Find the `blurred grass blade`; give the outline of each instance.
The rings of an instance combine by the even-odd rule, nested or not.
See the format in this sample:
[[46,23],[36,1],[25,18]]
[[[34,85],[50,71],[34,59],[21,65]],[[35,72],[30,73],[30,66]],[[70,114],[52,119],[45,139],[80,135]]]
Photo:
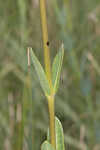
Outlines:
[[65,141],[67,144],[72,146],[73,148],[82,150],[84,147],[84,150],[89,150],[87,145],[82,143],[78,140],[77,139],[72,137],[68,135],[65,136]]
[[56,93],[57,90],[59,85],[60,75],[62,65],[64,53],[64,48],[62,43],[61,50],[60,49],[54,60],[52,68],[52,79],[54,91]]
[[45,141],[42,145],[41,150],[54,150],[54,149],[51,144],[48,143],[50,142]]
[[46,77],[46,75],[43,69],[43,68],[37,58],[32,50],[32,48],[30,48],[30,50],[32,61],[34,66],[40,82],[40,84],[46,96],[49,96],[50,94],[50,90],[48,81]]
[[50,132],[48,127],[47,134],[47,141],[50,142]]
[[58,118],[56,116],[55,120],[55,124],[56,136],[56,150],[65,150],[64,143],[64,138],[62,125]]

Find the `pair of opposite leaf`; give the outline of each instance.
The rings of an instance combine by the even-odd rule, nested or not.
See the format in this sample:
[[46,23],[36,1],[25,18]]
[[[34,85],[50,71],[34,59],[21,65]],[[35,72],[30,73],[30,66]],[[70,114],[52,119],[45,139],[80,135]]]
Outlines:
[[[55,95],[57,91],[59,85],[60,75],[62,65],[64,53],[64,48],[62,43],[61,49],[55,57],[52,65],[52,78],[53,94]],[[32,61],[34,66],[40,82],[40,84],[44,92],[47,97],[51,95],[52,94],[51,91],[48,80],[47,79],[45,72],[42,66],[37,58],[34,53],[31,47],[30,50]]]
[[[48,97],[52,95],[52,90],[50,88],[49,83],[47,79],[47,77],[43,68],[39,61],[32,50],[32,47],[30,50],[33,64],[35,68],[37,74],[40,82],[40,84],[46,96]],[[61,71],[62,63],[63,62],[64,50],[63,46],[62,44],[61,49],[55,57],[52,65],[52,78],[53,94],[55,95],[59,86],[60,75]],[[61,124],[58,118],[56,116],[55,121],[55,125],[56,141],[56,150],[65,150],[64,146],[64,142],[63,129]],[[47,142],[46,140],[42,145],[41,150],[54,150],[54,149],[50,143],[49,144],[50,140],[50,135],[48,130]]]
[[[56,150],[65,150],[64,144],[64,140],[63,129],[61,123],[57,117],[55,117],[55,126],[56,140]],[[47,141],[45,141],[42,145],[41,150],[54,150],[54,149],[50,143],[49,144],[50,140],[50,134],[48,133],[50,133],[48,129],[47,137]]]

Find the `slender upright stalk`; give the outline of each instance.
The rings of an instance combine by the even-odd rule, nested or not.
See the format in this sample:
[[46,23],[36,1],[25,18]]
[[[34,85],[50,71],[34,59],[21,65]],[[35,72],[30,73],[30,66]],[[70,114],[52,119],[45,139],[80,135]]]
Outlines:
[[49,100],[48,98],[48,105],[49,111],[49,115],[50,119],[49,117],[50,121],[50,135],[51,143],[55,149],[56,147],[56,146],[55,142],[56,144],[55,139],[55,118],[54,105],[54,99],[52,96]]
[[44,55],[45,69],[47,77],[49,81],[50,86],[52,86],[51,76],[51,72],[50,59],[50,51],[49,47],[48,32],[47,26],[46,11],[46,5],[45,0],[40,0],[40,12],[41,18],[42,32],[43,41],[44,51]]
[[30,142],[31,146],[32,146],[32,150],[34,149],[34,126],[33,113],[33,105],[32,94],[32,90],[31,77],[30,66],[31,66],[30,62],[30,58],[29,47],[27,51],[28,61],[28,80],[27,84],[28,88],[28,92],[30,101],[31,108],[30,111],[30,122],[31,126],[29,127],[31,127],[30,132],[30,137],[31,135],[30,140],[31,138]]
[[44,55],[45,69],[47,77],[50,87],[51,91],[51,95],[48,99],[49,117],[50,115],[50,136],[51,144],[52,144],[54,148],[56,148],[56,144],[55,133],[55,122],[54,107],[54,97],[52,91],[52,82],[51,73],[51,69],[50,54],[49,44],[48,35],[47,23],[46,12],[46,4],[45,0],[40,0],[40,13],[41,17],[42,33],[43,41],[44,51]]

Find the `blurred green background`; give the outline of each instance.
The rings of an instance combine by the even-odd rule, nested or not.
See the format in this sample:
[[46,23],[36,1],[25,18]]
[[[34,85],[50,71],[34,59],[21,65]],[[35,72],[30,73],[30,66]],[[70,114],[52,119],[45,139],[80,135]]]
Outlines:
[[[100,8],[100,0],[47,0],[47,13],[49,36],[52,60],[53,59],[63,40],[65,49],[65,53],[59,91],[56,97],[55,106],[56,115],[61,121],[64,129],[66,150],[100,150],[100,78]],[[42,91],[35,72],[33,66],[31,66],[30,76],[28,73],[27,60],[27,47],[29,46],[33,47],[34,51],[41,62],[44,66],[43,55],[41,28],[39,5],[39,0],[5,0],[7,1],[0,0],[0,150],[39,150],[41,144],[46,138],[46,134],[49,120],[48,115],[48,106]]]

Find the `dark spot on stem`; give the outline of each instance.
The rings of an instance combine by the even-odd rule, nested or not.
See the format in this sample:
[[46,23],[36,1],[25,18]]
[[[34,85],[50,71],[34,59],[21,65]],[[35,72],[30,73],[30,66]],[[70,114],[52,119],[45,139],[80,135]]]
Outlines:
[[51,45],[50,44],[48,40],[47,42],[47,46]]

